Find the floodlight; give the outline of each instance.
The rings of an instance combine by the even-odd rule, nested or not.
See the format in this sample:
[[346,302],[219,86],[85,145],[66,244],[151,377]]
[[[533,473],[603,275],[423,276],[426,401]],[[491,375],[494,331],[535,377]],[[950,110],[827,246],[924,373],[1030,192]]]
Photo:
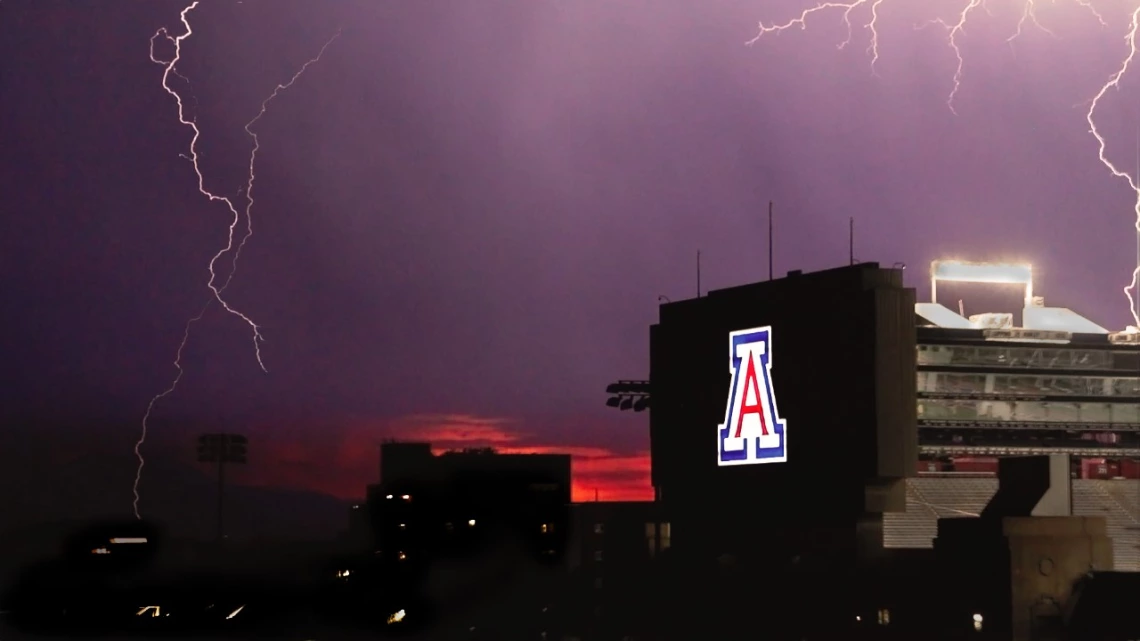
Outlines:
[[954,260],[936,260],[931,262],[931,302],[936,302],[937,281],[1004,284],[1021,284],[1025,286],[1025,307],[1031,307],[1033,298],[1033,288],[1032,265],[1028,264],[973,262]]

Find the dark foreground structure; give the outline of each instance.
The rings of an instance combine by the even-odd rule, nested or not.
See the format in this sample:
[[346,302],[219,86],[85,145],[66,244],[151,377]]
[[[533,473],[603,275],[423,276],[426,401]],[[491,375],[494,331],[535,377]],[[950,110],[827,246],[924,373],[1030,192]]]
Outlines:
[[[353,509],[356,555],[332,559],[295,583],[261,574],[257,586],[200,575],[178,578],[182,593],[145,580],[90,609],[152,627],[169,613],[196,613],[202,629],[233,630],[235,624],[306,632],[307,638],[337,638],[326,625],[427,639],[655,640],[836,639],[1139,639],[1136,575],[1114,572],[1114,537],[1103,514],[1073,515],[1082,490],[1069,477],[1090,466],[1072,462],[1107,447],[1131,448],[1126,439],[1057,439],[1046,434],[1129,428],[1136,381],[1121,367],[1076,370],[1072,360],[1127,364],[1137,353],[1131,336],[1109,336],[1090,349],[1092,339],[1004,328],[930,327],[930,315],[959,325],[980,322],[916,303],[899,270],[863,264],[712,292],[704,297],[662,305],[651,335],[650,381],[627,385],[650,412],[653,502],[570,504],[570,456],[503,455],[485,449],[438,454],[426,443],[385,443],[379,484],[369,487],[368,502]],[[917,537],[907,533],[910,511],[942,514],[934,484],[914,485],[922,465],[942,474],[963,474],[963,458],[997,447],[1007,455],[994,465],[991,488],[968,518],[940,519]],[[97,570],[112,539],[156,538],[116,527],[89,533],[70,548],[69,566],[99,578],[87,590],[117,585],[147,559],[141,546],[120,572]],[[21,606],[59,611],[58,601],[96,603],[56,589],[75,582],[36,579]],[[1023,387],[1051,384],[1050,397],[1025,400]],[[1082,397],[1094,378],[1107,402]],[[907,539],[925,539],[925,550],[889,546]],[[1062,316],[1052,308],[1034,307],[1042,319]],[[1078,403],[1076,420],[1054,410]]]
[[[671,526],[673,561],[679,572],[670,612],[692,614],[686,624],[687,634],[723,639],[801,633],[809,629],[847,631],[858,615],[869,620],[878,608],[865,584],[878,576],[873,564],[881,551],[882,512],[904,509],[906,477],[914,471],[916,456],[914,291],[903,286],[902,271],[865,264],[810,274],[790,273],[786,278],[712,292],[704,297],[661,306],[661,321],[651,329],[651,414],[652,480]],[[749,362],[743,331],[762,332],[754,364]],[[770,443],[776,457],[738,458]]]
[[[1073,516],[1072,455],[1092,451],[1056,449],[1056,440],[1038,440],[994,464],[998,489],[973,518],[943,519],[928,550],[890,549],[884,545],[884,516],[907,513],[909,481],[918,476],[920,444],[971,453],[974,441],[937,423],[933,405],[982,407],[996,417],[1016,399],[994,385],[1027,365],[1007,359],[986,367],[927,363],[931,345],[956,341],[953,353],[1026,351],[1055,364],[1084,345],[1073,336],[1092,325],[1064,309],[1046,308],[1028,294],[1026,316],[1036,323],[1053,322],[1055,331],[981,328],[997,314],[960,320],[974,328],[930,330],[913,290],[903,286],[902,271],[868,263],[711,292],[706,297],[662,305],[660,322],[651,328],[650,370],[652,474],[662,520],[669,523],[670,547],[658,576],[660,611],[668,613],[669,623],[644,622],[660,638],[911,638],[1059,639],[1064,638],[1127,638],[1128,622],[1098,617],[1113,579],[1113,548],[1103,515]],[[939,367],[982,378],[973,397],[959,389],[973,377],[942,377]],[[1008,419],[986,438],[1008,438],[1016,425]],[[1025,403],[1027,412],[1049,410],[1051,398]],[[1118,398],[1111,410],[1126,413],[1130,399]],[[1053,429],[1064,429],[1065,419],[1046,413]],[[1112,345],[1130,339],[1112,334]]]

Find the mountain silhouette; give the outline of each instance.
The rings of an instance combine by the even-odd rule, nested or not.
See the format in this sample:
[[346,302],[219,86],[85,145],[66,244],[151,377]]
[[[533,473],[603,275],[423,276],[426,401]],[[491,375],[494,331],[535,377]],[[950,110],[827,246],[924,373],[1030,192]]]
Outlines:
[[[0,537],[39,524],[70,523],[109,518],[133,518],[132,489],[137,462],[129,451],[125,456],[88,453],[73,455],[68,460],[38,461],[21,460],[18,466],[0,466],[0,515]],[[268,538],[290,540],[331,540],[347,528],[348,502],[312,491],[244,486],[239,482],[227,484],[225,496],[225,531],[231,539]],[[207,469],[159,455],[148,458],[140,488],[142,517],[162,524],[174,537],[209,538],[216,536],[217,481],[207,474]]]

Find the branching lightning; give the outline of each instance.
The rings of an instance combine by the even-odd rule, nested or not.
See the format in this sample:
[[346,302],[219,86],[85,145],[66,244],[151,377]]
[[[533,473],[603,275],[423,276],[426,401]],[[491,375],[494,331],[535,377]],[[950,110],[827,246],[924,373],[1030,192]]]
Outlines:
[[[179,123],[190,128],[193,133],[189,147],[189,153],[181,155],[191,162],[197,178],[198,191],[210,201],[224,203],[232,216],[228,231],[227,242],[208,262],[209,277],[207,286],[213,294],[199,313],[188,320],[173,363],[178,373],[168,387],[151,399],[143,416],[141,435],[134,448],[138,463],[133,489],[133,509],[136,518],[141,518],[139,507],[139,487],[145,462],[140,450],[146,441],[149,419],[158,401],[174,392],[184,372],[181,362],[192,325],[202,318],[212,303],[216,301],[228,313],[242,320],[251,330],[256,360],[263,372],[267,372],[260,348],[264,340],[259,325],[248,316],[230,305],[222,295],[232,281],[242,249],[253,233],[252,221],[253,189],[256,178],[255,165],[261,142],[253,127],[266,113],[269,105],[279,94],[292,86],[312,64],[318,62],[332,43],[341,35],[339,30],[324,44],[316,56],[304,63],[287,82],[276,85],[273,91],[261,104],[258,112],[243,128],[253,143],[249,158],[248,175],[244,189],[245,205],[240,210],[232,200],[207,189],[199,161],[197,146],[201,133],[195,118],[187,118],[181,94],[170,86],[169,80],[172,75],[190,83],[176,68],[181,58],[181,44],[194,33],[187,16],[199,5],[199,0],[194,0],[180,12],[180,19],[184,29],[180,35],[172,35],[166,27],[160,28],[150,39],[150,60],[164,67],[161,86],[177,102]],[[161,37],[173,47],[173,54],[168,61],[155,53],[155,44]],[[218,276],[217,262],[228,254],[232,254],[228,271],[223,280]],[[245,224],[240,236],[235,240],[235,232],[244,218]]]
[[[1134,207],[1136,218],[1135,226],[1138,234],[1140,234],[1140,186],[1129,173],[1121,171],[1106,155],[1106,141],[1097,128],[1093,117],[1100,100],[1110,88],[1119,88],[1120,80],[1128,70],[1137,53],[1137,35],[1140,28],[1140,8],[1136,8],[1131,15],[1130,28],[1126,37],[1129,47],[1129,52],[1119,68],[1101,88],[1092,100],[1086,113],[1086,118],[1091,132],[1098,142],[1098,158],[1115,176],[1126,180],[1136,196]],[[1134,292],[1140,279],[1140,265],[1136,265],[1129,285],[1124,288],[1124,292],[1129,301],[1129,308],[1134,320],[1133,328],[1140,327],[1140,315],[1135,304]]]
[[[865,7],[871,18],[861,26],[869,32],[870,44],[868,48],[873,74],[879,57],[879,34],[877,28],[880,8],[886,0],[853,0],[849,2],[823,2],[804,10],[796,17],[781,24],[760,22],[758,34],[745,44],[752,45],[768,34],[778,34],[795,26],[806,29],[808,21],[816,14],[832,11],[840,13],[848,35],[838,46],[841,50],[853,39],[853,13]],[[1128,53],[1118,68],[1087,104],[1086,118],[1090,132],[1098,143],[1098,159],[1114,176],[1125,180],[1135,195],[1134,210],[1136,217],[1135,227],[1140,240],[1140,176],[1135,177],[1117,167],[1106,155],[1106,140],[1097,128],[1095,114],[1100,101],[1110,89],[1119,89],[1121,79],[1129,70],[1137,54],[1137,41],[1140,30],[1140,7],[1132,11],[1130,25],[1125,38],[1128,44]],[[954,102],[961,86],[965,60],[958,42],[976,9],[989,13],[986,0],[960,0],[961,6],[952,22],[937,18],[916,26],[919,30],[936,24],[946,30],[946,43],[955,56],[956,65],[946,103],[950,111],[957,115]],[[1050,35],[1056,35],[1038,20],[1037,11],[1039,0],[1013,0],[1021,3],[1020,16],[1014,31],[1006,40],[1012,45],[1027,26],[1032,26]],[[1133,270],[1131,282],[1124,289],[1134,323],[1128,331],[1140,331],[1140,313],[1135,294],[1140,282],[1140,264]],[[1104,27],[1108,26],[1103,16],[1089,0],[1073,0]]]

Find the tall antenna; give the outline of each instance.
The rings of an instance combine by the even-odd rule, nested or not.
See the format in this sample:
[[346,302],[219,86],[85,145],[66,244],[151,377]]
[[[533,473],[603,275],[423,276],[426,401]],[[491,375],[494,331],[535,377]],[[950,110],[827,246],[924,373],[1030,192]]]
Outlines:
[[697,250],[696,262],[697,290],[697,298],[701,298],[701,254],[700,250]]
[[768,215],[768,274],[770,282],[773,278],[773,202],[769,200]]
[[854,252],[854,218],[850,216],[849,223],[849,265],[855,265]]

